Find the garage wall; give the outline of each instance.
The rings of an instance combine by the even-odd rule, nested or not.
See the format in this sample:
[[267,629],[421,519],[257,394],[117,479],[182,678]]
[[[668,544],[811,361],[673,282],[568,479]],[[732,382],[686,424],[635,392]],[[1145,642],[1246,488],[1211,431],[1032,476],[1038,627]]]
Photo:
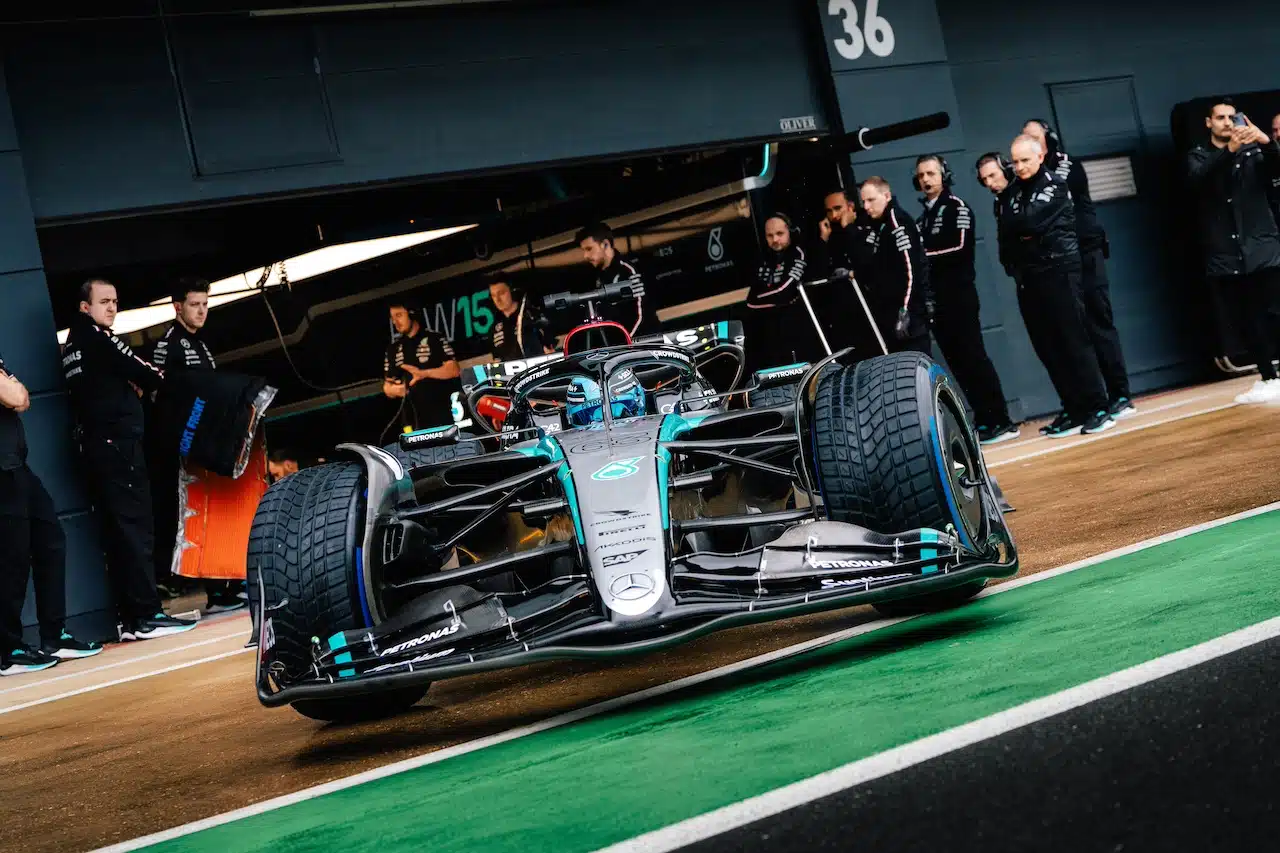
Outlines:
[[645,5],[566,0],[496,7],[423,10],[415,13],[280,19],[208,18],[150,19],[7,29],[4,49],[18,134],[37,220],[407,178],[777,135],[782,118],[812,117],[815,130],[827,127],[806,47],[804,7],[761,0],[656,0]]

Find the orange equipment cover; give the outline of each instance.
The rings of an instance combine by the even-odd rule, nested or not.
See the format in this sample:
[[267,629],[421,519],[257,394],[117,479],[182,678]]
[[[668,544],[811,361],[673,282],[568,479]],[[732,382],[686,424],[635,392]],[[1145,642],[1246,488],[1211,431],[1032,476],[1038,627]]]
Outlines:
[[174,573],[183,577],[225,580],[244,580],[246,576],[246,557],[251,525],[260,500],[268,488],[268,472],[264,433],[260,430],[255,438],[248,464],[241,476],[234,479],[217,475],[191,463],[184,463],[179,475],[181,484],[179,496],[184,518],[179,544],[182,558],[174,560]]

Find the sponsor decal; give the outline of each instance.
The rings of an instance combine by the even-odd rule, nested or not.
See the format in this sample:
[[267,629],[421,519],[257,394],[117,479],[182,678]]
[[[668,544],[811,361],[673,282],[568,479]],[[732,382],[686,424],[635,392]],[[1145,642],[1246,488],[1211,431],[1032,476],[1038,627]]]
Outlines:
[[707,255],[713,262],[717,262],[723,259],[725,252],[722,236],[723,227],[716,227],[710,230],[707,246]]
[[640,573],[629,573],[620,576],[613,580],[610,586],[610,595],[617,599],[624,601],[632,601],[640,599],[654,591],[655,587],[653,579],[649,575]]
[[645,529],[646,525],[640,524],[626,527],[603,531],[600,531],[597,535],[601,537],[619,535]]
[[203,414],[207,402],[202,398],[197,397],[194,401],[180,441],[179,454],[184,457],[188,455],[193,442],[195,433]]
[[824,570],[845,569],[874,568],[893,565],[893,561],[885,560],[867,560],[863,559],[843,560],[820,560],[810,557],[807,562],[815,568]]
[[792,133],[816,130],[816,121],[815,116],[811,115],[797,117],[781,118],[779,122],[780,131],[784,133]]
[[612,461],[603,466],[591,475],[591,479],[598,481],[612,481],[627,478],[639,473],[639,463],[646,457],[633,457],[631,458]]
[[606,516],[624,516],[637,518],[650,516],[651,512],[628,509],[618,509],[616,510],[594,510],[595,514]]
[[430,660],[445,657],[453,653],[456,648],[451,648],[434,652],[428,652],[417,656],[409,660],[389,663],[380,665],[370,669],[365,672],[366,675],[398,667],[420,663]]
[[608,542],[597,545],[594,550],[598,551],[604,548],[615,548],[638,544],[648,542],[657,542],[656,536],[646,536],[614,542]]
[[775,370],[761,371],[760,378],[769,380],[802,375],[810,369],[808,364],[801,366]]
[[398,644],[383,651],[378,655],[382,657],[397,654],[419,646],[456,633],[462,625],[460,621],[446,627],[432,631],[411,640]]
[[679,360],[686,363],[691,363],[691,359],[687,354],[671,351],[661,351],[655,350],[649,352],[653,357],[667,359]]
[[822,589],[831,589],[854,586],[869,587],[871,583],[878,583],[914,577],[911,573],[900,574],[856,579],[835,579],[827,578],[820,581]]
[[610,567],[629,563],[633,561],[638,557],[646,552],[646,550],[636,551],[610,555],[604,557],[601,562],[602,567]]

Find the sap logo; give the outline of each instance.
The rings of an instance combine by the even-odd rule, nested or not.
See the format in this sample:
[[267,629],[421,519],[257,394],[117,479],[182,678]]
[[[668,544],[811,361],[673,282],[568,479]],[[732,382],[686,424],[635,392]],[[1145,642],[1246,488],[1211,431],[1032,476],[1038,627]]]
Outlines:
[[398,667],[420,663],[439,658],[446,657],[454,652],[455,648],[451,648],[434,652],[430,652],[419,655],[409,660],[389,663],[378,666],[368,670],[363,674],[370,674]]
[[639,470],[639,464],[645,457],[634,457],[632,458],[612,461],[603,466],[591,475],[591,479],[598,481],[610,481],[622,479],[635,475]]
[[428,633],[390,648],[380,653],[380,657],[397,654],[455,633],[461,628],[461,622],[456,622],[448,626]]
[[606,556],[602,559],[601,564],[604,568],[630,563],[647,551],[642,550],[640,551],[630,552]]
[[821,560],[810,558],[808,562],[815,568],[828,570],[835,569],[848,569],[871,568],[893,565],[892,561],[884,560]]

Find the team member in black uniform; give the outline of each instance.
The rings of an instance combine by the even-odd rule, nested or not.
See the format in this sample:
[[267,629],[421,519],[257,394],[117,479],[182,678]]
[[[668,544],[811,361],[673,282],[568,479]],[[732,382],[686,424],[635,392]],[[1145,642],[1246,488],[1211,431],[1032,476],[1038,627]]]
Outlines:
[[460,370],[449,340],[425,327],[403,302],[394,302],[389,309],[391,321],[399,337],[388,346],[384,356],[384,377],[383,392],[387,397],[402,400],[400,419],[401,426],[412,430],[454,423],[453,409],[454,393],[461,393]]
[[[814,261],[811,267],[810,278],[844,279],[857,276],[871,256],[867,238],[867,229],[858,219],[859,199],[851,202],[844,189],[829,192],[823,199],[825,217],[818,222],[819,242],[814,247]],[[865,358],[880,354],[879,344],[868,325],[860,320],[865,314],[851,286],[833,280],[825,286],[808,289],[811,301],[833,351],[853,346],[856,357]]]
[[[46,669],[65,659],[93,656],[102,651],[101,644],[81,642],[65,630],[65,538],[52,501],[42,482],[27,465],[27,447],[20,413],[30,408],[29,394],[18,378],[9,373],[0,355],[0,675],[6,676]],[[24,642],[21,614],[29,576],[34,575],[37,616],[40,624],[41,649],[34,649]]]
[[508,283],[502,280],[495,280],[488,286],[490,298],[497,310],[497,314],[491,335],[491,349],[493,358],[498,361],[527,358],[546,354],[555,350],[545,345],[537,315],[529,304],[527,296],[522,295],[517,302]]
[[1280,379],[1271,361],[1280,354],[1280,231],[1268,205],[1267,193],[1274,177],[1280,176],[1280,145],[1238,113],[1233,105],[1221,101],[1211,106],[1205,123],[1210,133],[1208,142],[1197,145],[1187,156],[1188,179],[1196,198],[1205,253],[1205,272],[1209,285],[1246,332],[1250,353],[1261,375],[1254,387],[1235,398],[1241,404],[1280,402]]
[[1022,132],[1037,141],[1046,152],[1045,165],[1067,184],[1074,207],[1076,231],[1081,255],[1081,296],[1084,322],[1107,389],[1110,413],[1117,419],[1132,416],[1137,410],[1130,398],[1129,382],[1119,334],[1115,326],[1105,259],[1109,258],[1109,246],[1105,232],[1098,221],[1086,174],[1080,161],[1071,159],[1062,148],[1058,135],[1044,119],[1033,119],[1026,122]]
[[[1269,191],[1269,200],[1275,220],[1280,224],[1280,172],[1272,176]],[[1280,114],[1276,114],[1271,121],[1271,141],[1280,144]]]
[[1045,166],[1044,148],[1033,137],[1017,136],[1011,150],[1015,179],[1003,198],[1003,208],[1000,229],[1005,258],[1017,282],[1019,305],[1031,341],[1064,403],[1063,412],[1041,432],[1050,437],[1099,432],[1115,426],[1097,360],[1085,327],[1078,293],[1081,265],[1072,200],[1065,181]]
[[100,520],[109,573],[122,626],[121,639],[148,639],[190,630],[196,623],[167,616],[162,610],[153,575],[154,543],[152,498],[144,448],[144,416],[140,396],[160,388],[163,373],[139,357],[111,332],[118,306],[115,286],[96,278],[81,286],[79,311],[71,321],[68,339],[62,350],[62,363],[78,428],[87,478]]
[[986,351],[982,334],[979,299],[976,284],[973,217],[970,207],[952,191],[952,172],[941,155],[925,155],[916,160],[914,187],[923,194],[924,211],[917,222],[930,268],[929,279],[935,302],[932,332],[958,382],[973,407],[981,444],[992,444],[1018,437],[1020,431],[1011,421],[998,375]]
[[815,361],[825,356],[814,327],[814,322],[803,302],[799,289],[805,277],[808,262],[803,248],[795,241],[793,224],[784,214],[775,213],[765,221],[766,249],[755,281],[748,292],[746,342],[749,354],[748,363],[751,370],[784,365],[800,360]]
[[[155,344],[151,354],[151,363],[171,377],[178,370],[216,370],[215,359],[200,334],[207,320],[209,285],[204,279],[180,279],[171,294],[176,318]],[[148,443],[155,525],[155,573],[158,588],[162,593],[175,579],[173,572],[175,546],[179,531],[178,500],[179,453],[177,447],[165,445],[159,430],[148,429]],[[247,598],[243,598],[243,582],[207,580],[203,583],[207,596],[206,612],[213,613],[237,610],[246,606]]]
[[597,223],[579,230],[575,239],[583,254],[584,260],[598,272],[590,289],[626,281],[631,282],[634,305],[595,305],[595,310],[604,320],[616,322],[623,326],[632,337],[651,334],[660,331],[655,311],[645,305],[645,282],[634,262],[625,261],[617,253],[614,236],[610,227],[604,223]]
[[931,300],[929,271],[920,234],[915,224],[893,197],[890,184],[883,177],[873,176],[862,183],[860,193],[863,210],[868,217],[867,238],[870,256],[857,275],[875,322],[889,352],[913,350],[930,355],[928,306]]

